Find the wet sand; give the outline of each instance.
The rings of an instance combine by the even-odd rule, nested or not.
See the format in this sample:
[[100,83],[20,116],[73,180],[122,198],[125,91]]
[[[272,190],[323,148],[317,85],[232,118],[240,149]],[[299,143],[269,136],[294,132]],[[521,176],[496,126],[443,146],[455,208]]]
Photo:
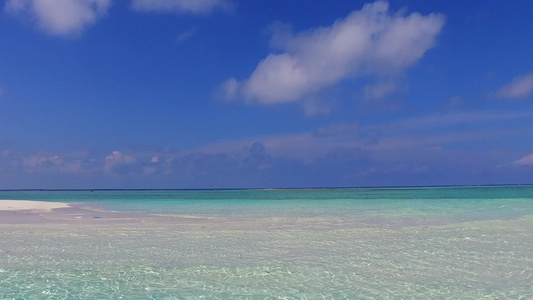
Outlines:
[[170,229],[179,230],[216,229],[257,228],[266,225],[260,219],[245,217],[213,217],[178,215],[162,215],[132,212],[104,211],[95,208],[94,204],[84,203],[71,203],[16,200],[0,200],[0,229],[29,228],[69,229],[73,228],[86,229],[100,229],[104,228],[132,230],[143,229]]
[[137,213],[102,211],[95,209],[84,203],[43,202],[39,201],[7,200],[0,200],[0,225],[7,226],[12,225],[37,224],[55,227],[59,227],[63,226],[74,227],[79,226],[81,227],[105,225],[103,226],[143,224],[146,225],[152,223],[156,224],[167,223],[171,224],[184,223],[205,218],[188,218],[184,216],[165,216]]

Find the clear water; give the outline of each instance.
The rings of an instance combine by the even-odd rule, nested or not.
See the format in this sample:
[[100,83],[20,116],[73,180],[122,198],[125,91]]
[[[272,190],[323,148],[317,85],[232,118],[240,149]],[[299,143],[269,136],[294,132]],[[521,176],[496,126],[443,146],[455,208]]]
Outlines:
[[533,186],[505,186],[499,187],[416,188],[304,190],[142,191],[26,191],[0,192],[0,199],[15,199],[68,202],[81,202],[90,207],[114,211],[133,211],[142,214],[167,214],[210,217],[212,221],[185,227],[175,224],[142,225],[128,227],[117,225],[75,228],[26,225],[0,227],[0,299],[407,299],[533,299]]

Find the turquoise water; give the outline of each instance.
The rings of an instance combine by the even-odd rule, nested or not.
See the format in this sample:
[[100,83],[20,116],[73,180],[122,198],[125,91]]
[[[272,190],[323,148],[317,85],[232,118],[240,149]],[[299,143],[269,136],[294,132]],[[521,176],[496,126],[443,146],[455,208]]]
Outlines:
[[81,202],[106,210],[188,215],[219,216],[262,216],[266,217],[277,216],[338,216],[345,217],[363,215],[401,215],[418,217],[433,214],[464,218],[468,220],[507,217],[514,218],[531,212],[531,202],[533,198],[533,186],[505,186],[501,187],[385,188],[335,189],[301,190],[118,190],[84,191],[26,191],[0,192],[0,199],[11,199],[68,202]]
[[407,299],[533,299],[533,194],[533,186],[402,188],[369,189],[164,191],[0,191],[0,199],[16,199],[83,203],[87,207],[103,210],[147,214],[205,217],[186,226],[168,220],[151,227],[144,224],[133,226],[110,225],[94,227],[87,226],[69,227],[26,225],[0,227],[0,299]]

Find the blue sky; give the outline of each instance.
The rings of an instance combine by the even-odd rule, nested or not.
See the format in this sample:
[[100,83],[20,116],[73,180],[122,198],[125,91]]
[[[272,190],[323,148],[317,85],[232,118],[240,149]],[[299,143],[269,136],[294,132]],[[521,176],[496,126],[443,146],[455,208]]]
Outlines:
[[533,183],[533,51],[531,1],[353,1],[129,0],[3,0],[0,21],[0,189],[29,188],[205,188],[369,186]]

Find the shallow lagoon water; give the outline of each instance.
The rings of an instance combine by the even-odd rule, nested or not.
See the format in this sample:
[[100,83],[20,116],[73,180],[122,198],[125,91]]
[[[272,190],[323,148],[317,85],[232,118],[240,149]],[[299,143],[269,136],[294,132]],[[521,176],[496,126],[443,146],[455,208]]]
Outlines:
[[0,192],[0,199],[15,199],[76,202],[98,210],[132,211],[138,214],[171,214],[201,217],[185,226],[171,221],[133,226],[109,223],[104,226],[67,226],[59,224],[0,226],[0,299],[327,299],[533,299],[533,256],[533,186],[500,187],[389,189],[191,191],[35,191]]

